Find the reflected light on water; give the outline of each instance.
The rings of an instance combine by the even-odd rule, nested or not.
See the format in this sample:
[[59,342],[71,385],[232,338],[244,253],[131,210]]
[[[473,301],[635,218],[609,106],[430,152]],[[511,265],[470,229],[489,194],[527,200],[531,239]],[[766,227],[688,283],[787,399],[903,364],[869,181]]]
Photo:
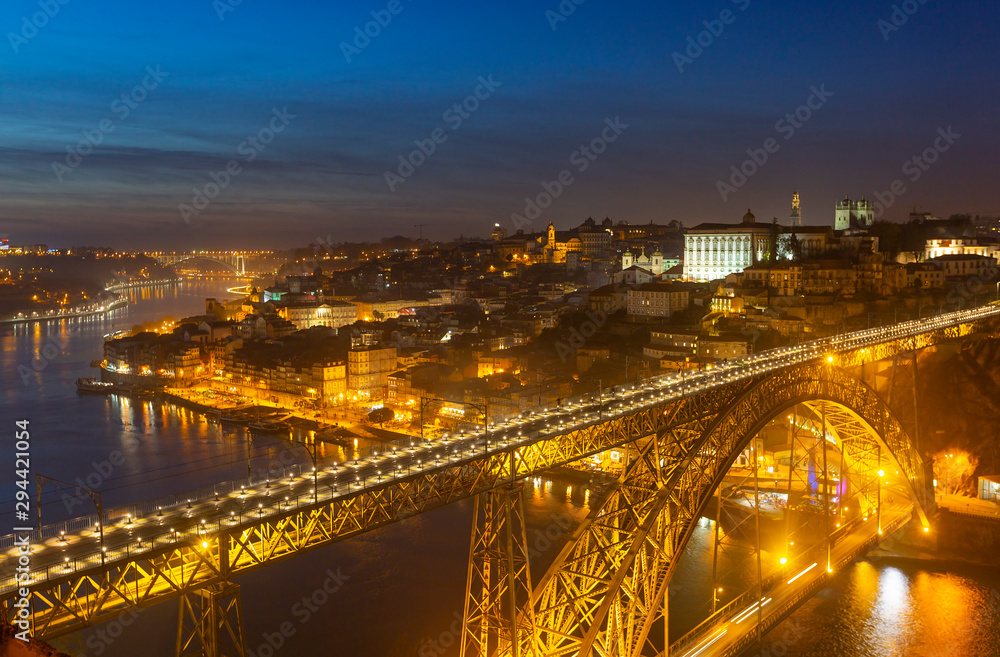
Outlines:
[[897,568],[887,567],[880,572],[876,570],[874,574],[877,579],[877,595],[871,613],[871,626],[872,638],[891,654],[900,654],[900,649],[912,635],[916,628],[910,613],[910,599],[909,595],[910,583],[906,575]]

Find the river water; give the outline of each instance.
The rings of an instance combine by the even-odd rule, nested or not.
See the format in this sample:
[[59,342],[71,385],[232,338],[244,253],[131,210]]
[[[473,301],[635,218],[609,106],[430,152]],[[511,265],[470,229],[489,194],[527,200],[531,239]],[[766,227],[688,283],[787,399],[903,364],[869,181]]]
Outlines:
[[[4,422],[29,419],[32,435],[32,473],[70,482],[79,478],[101,491],[106,507],[181,492],[221,480],[241,478],[247,471],[246,436],[210,423],[196,413],[158,402],[75,394],[75,379],[95,375],[88,363],[99,358],[104,334],[167,316],[178,318],[203,313],[205,297],[232,297],[225,291],[238,283],[223,278],[128,291],[131,303],[105,317],[0,327],[0,403]],[[424,657],[457,655],[457,620],[461,618],[473,504],[467,501],[411,518],[381,530],[297,556],[239,577],[248,648],[252,655],[349,655],[353,657]],[[764,640],[765,655],[814,655],[891,657],[896,655],[1000,657],[1000,576],[974,569],[939,570],[881,562],[857,563]],[[174,655],[178,604],[172,601],[52,642],[71,655],[167,657]],[[599,500],[578,483],[537,481],[527,483],[524,495],[535,578],[543,574],[569,533]],[[676,638],[704,618],[710,588],[712,528],[703,520],[674,578],[671,600],[671,637]],[[89,503],[64,493],[47,483],[42,522],[94,512]],[[256,440],[250,455],[256,468],[275,460],[277,454],[306,462],[308,455],[275,439]],[[0,534],[12,524],[13,479],[0,476]],[[0,467],[13,471],[12,448],[0,456]],[[122,454],[122,465],[109,464],[115,451]]]

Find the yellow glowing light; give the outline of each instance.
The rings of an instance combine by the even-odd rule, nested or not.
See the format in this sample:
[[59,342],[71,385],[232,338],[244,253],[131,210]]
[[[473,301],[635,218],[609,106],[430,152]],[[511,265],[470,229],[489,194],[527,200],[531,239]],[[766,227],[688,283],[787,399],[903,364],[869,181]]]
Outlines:
[[885,475],[885,474],[884,470],[879,470],[878,473],[880,477],[884,477]]
[[783,557],[779,559],[779,561],[781,565],[785,565],[787,562],[787,558]]
[[203,542],[203,548],[208,548],[208,542]]
[[834,358],[832,355],[827,357],[827,361],[828,363],[832,363],[834,362]]

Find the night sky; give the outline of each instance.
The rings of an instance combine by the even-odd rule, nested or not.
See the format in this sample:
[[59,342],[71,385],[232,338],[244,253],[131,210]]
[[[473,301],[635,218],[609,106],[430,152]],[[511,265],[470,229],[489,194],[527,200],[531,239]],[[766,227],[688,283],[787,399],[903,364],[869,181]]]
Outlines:
[[[779,2],[748,0],[677,3],[588,0],[579,5],[550,1],[458,2],[434,0],[362,1],[173,0],[165,3],[92,0],[7,0],[0,11],[4,42],[0,46],[0,229],[12,242],[157,248],[273,248],[307,244],[319,237],[337,242],[419,232],[434,239],[487,234],[494,221],[528,230],[573,227],[589,216],[640,223],[738,221],[750,206],[759,219],[787,218],[793,189],[801,192],[805,224],[832,224],[836,199],[905,187],[882,217],[902,221],[914,206],[944,216],[960,212],[1000,214],[996,192],[998,79],[997,2],[908,1],[895,12],[891,1]],[[535,197],[565,169],[574,180],[530,225],[511,218],[525,213],[525,197]],[[769,139],[778,147],[737,190],[723,194],[718,186]],[[421,139],[427,149],[437,134],[434,152],[404,180],[386,181]],[[778,121],[807,102],[814,89],[830,93],[798,128]],[[616,137],[583,165],[579,148],[602,136]],[[374,12],[385,22],[368,41],[354,39]],[[903,166],[937,142],[933,164]],[[479,91],[466,117],[448,109]],[[218,195],[205,207],[195,188]],[[603,130],[618,117],[619,132]]]

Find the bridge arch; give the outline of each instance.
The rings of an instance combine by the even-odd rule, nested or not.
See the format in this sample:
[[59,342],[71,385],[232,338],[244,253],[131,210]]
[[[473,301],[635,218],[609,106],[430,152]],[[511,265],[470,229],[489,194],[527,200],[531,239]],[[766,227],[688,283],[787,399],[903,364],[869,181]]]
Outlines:
[[737,458],[768,423],[800,403],[828,415],[836,440],[858,460],[871,459],[873,450],[894,462],[907,481],[925,527],[927,519],[919,505],[926,500],[924,467],[906,432],[874,390],[843,369],[820,363],[791,368],[744,384],[710,420],[692,432],[690,427],[666,425],[653,437],[636,441],[630,464],[603,505],[576,534],[541,581],[533,597],[538,655],[589,654],[638,656],[650,650],[649,637],[655,622],[661,621],[668,588],[679,558],[693,535],[696,524]]
[[188,255],[166,256],[155,256],[156,260],[162,264],[169,265],[176,265],[193,260],[204,260],[223,265],[231,269],[235,274],[244,275],[246,272],[246,264],[244,255],[234,255],[221,258],[216,256],[201,254],[192,254]]

